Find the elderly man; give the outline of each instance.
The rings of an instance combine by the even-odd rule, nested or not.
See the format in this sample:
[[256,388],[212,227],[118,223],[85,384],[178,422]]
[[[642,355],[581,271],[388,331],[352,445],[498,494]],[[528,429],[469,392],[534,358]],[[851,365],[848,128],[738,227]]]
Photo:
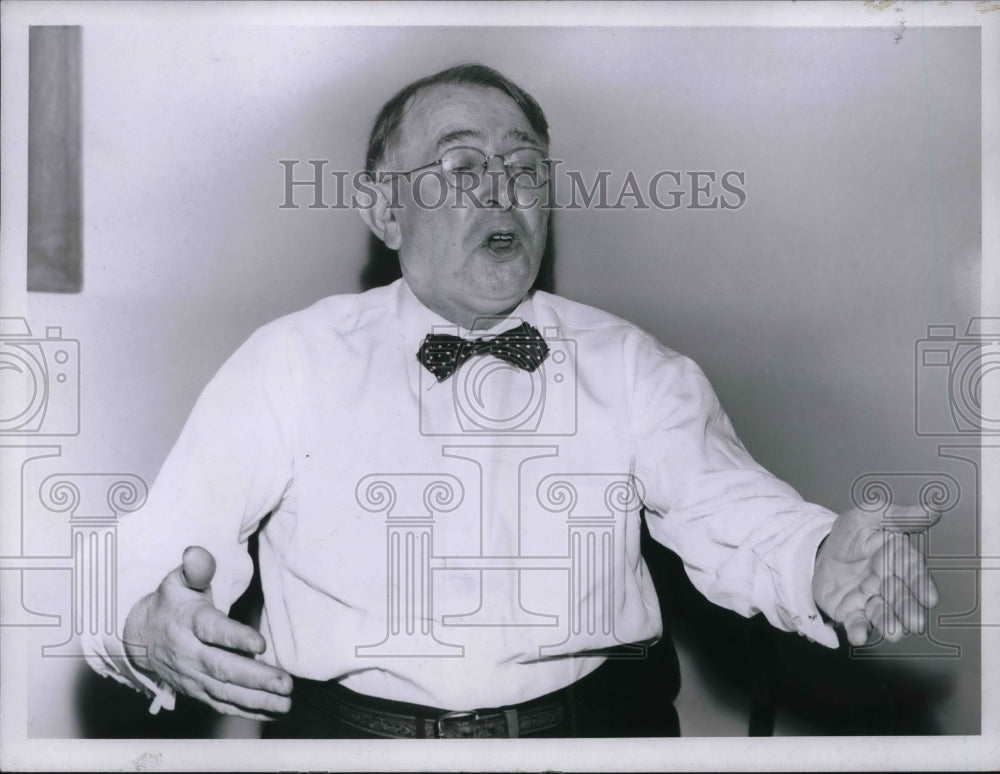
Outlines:
[[[598,735],[611,733],[595,716],[597,678],[617,659],[642,656],[663,632],[657,597],[638,547],[642,512],[652,537],[679,554],[694,585],[711,601],[836,648],[835,623],[853,644],[865,643],[873,628],[892,640],[921,627],[938,594],[909,538],[854,510],[838,516],[803,500],[749,457],[699,368],[623,319],[541,291],[531,292],[546,243],[549,133],[543,111],[529,94],[489,67],[465,64],[414,82],[391,99],[374,122],[367,159],[369,204],[360,211],[372,232],[399,255],[402,280],[362,294],[333,296],[258,330],[228,361],[204,391],[142,510],[120,528],[122,631],[86,646],[95,669],[155,695],[154,704],[171,707],[177,690],[230,714],[282,720],[264,727],[271,736],[380,737]],[[226,617],[253,574],[246,541],[257,530],[264,606],[260,632]],[[895,511],[903,525],[919,512]]]

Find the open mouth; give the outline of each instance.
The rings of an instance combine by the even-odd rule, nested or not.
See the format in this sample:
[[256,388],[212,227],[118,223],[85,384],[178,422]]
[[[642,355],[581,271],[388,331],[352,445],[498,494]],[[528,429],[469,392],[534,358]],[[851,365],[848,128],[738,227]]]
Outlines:
[[500,256],[508,254],[514,250],[519,244],[519,239],[513,231],[501,230],[489,233],[483,243],[488,250],[496,255]]

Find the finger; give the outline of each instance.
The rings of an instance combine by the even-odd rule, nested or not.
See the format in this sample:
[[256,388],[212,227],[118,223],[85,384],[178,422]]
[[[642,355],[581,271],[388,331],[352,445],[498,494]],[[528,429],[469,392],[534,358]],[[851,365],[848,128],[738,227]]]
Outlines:
[[916,633],[921,634],[926,631],[926,608],[908,591],[904,589],[904,597],[895,607],[896,615],[908,633]]
[[832,612],[832,618],[836,621],[846,623],[849,617],[855,612],[862,611],[867,600],[872,594],[866,593],[860,589],[856,589],[847,593]]
[[904,634],[902,627],[882,596],[876,595],[869,600],[865,607],[865,616],[872,626],[889,642],[898,642]]
[[226,686],[203,672],[186,674],[169,667],[163,677],[175,690],[211,706],[218,712],[259,720],[274,720],[275,716],[287,714],[291,706],[291,697],[272,694],[265,691],[249,691],[238,686]]
[[892,575],[886,578],[883,595],[892,607],[896,617],[906,632],[924,631],[926,608],[922,601],[930,597],[929,578],[922,553],[913,544],[910,537],[903,535],[893,535],[892,540],[893,549],[889,561]]
[[880,531],[882,542],[872,554],[868,566],[869,574],[878,579],[879,585],[877,591],[881,592],[884,581],[893,575],[893,551],[895,547],[894,534],[886,531]]
[[931,574],[925,570],[926,574],[926,584],[922,587],[925,592],[922,602],[928,609],[936,606],[940,600],[940,594]]
[[873,573],[868,573],[863,579],[859,585],[860,592],[863,592],[865,600],[866,601],[875,595],[881,593],[882,585],[882,581],[880,577]]
[[207,696],[200,700],[214,709],[218,713],[259,721],[273,721],[276,719],[273,714],[259,713],[246,710],[240,707],[215,700]]
[[292,693],[292,678],[287,672],[271,665],[227,651],[213,649],[204,655],[202,663],[204,671],[217,681],[236,685],[246,688],[265,691],[286,696]]
[[921,630],[923,622],[922,607],[909,591],[903,581],[896,576],[887,581],[887,589],[883,596],[892,610],[896,619],[902,627],[905,633],[909,633]]
[[182,579],[187,586],[195,590],[202,591],[208,588],[215,573],[216,563],[212,553],[199,546],[190,546],[184,550],[182,558]]
[[896,545],[893,561],[893,571],[906,585],[909,590],[924,607],[932,607],[938,603],[938,591],[927,569],[924,554],[909,538],[901,538]]
[[[200,686],[184,693],[208,705],[220,713],[254,720],[269,721],[274,720],[274,713],[266,711],[255,711],[251,708],[245,707],[233,702],[217,699]],[[284,715],[288,709],[277,711]],[[287,700],[289,709],[291,700]]]
[[886,510],[882,519],[882,524],[886,530],[896,533],[915,533],[925,531],[938,522],[942,515],[940,511],[928,510],[921,506],[909,506],[893,505]]
[[862,646],[866,644],[870,635],[871,627],[862,609],[855,609],[848,614],[844,621],[845,632],[849,643],[854,646]]
[[896,616],[908,633],[925,633],[927,624],[928,606],[921,602],[912,589],[905,581],[895,578],[890,593],[892,595],[890,601]]
[[265,690],[250,689],[242,686],[216,680],[205,675],[205,690],[214,699],[221,702],[234,705],[247,710],[258,710],[267,712],[283,714],[288,712],[291,706],[290,696],[273,693]]
[[264,652],[266,644],[259,632],[230,618],[217,609],[206,605],[195,613],[192,625],[195,636],[204,644],[219,646],[257,655]]
[[[866,602],[874,594],[858,588],[846,594],[832,614],[835,621],[842,622],[849,644],[857,646],[864,645],[867,641],[870,634],[870,626],[865,616],[864,610]],[[876,578],[876,587],[880,586]]]

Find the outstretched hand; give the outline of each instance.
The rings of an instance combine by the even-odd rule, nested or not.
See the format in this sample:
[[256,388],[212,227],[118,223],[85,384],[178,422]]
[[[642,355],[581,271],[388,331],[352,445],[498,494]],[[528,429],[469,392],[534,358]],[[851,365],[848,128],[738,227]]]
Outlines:
[[205,703],[222,713],[257,719],[274,719],[272,713],[287,713],[290,708],[291,676],[282,670],[252,658],[264,652],[265,642],[259,632],[228,617],[213,605],[210,584],[215,571],[215,558],[205,549],[193,545],[184,551],[181,565],[166,575],[157,590],[136,602],[127,618],[124,633],[126,654],[136,667],[159,677],[174,689]]
[[817,605],[828,616],[844,626],[848,640],[852,645],[861,646],[867,642],[873,628],[889,641],[898,641],[906,633],[924,630],[929,609],[938,603],[938,591],[926,567],[925,556],[910,538],[910,534],[922,532],[939,520],[939,512],[928,517],[920,506],[891,506],[883,517],[855,509],[841,513],[817,553],[812,590]]

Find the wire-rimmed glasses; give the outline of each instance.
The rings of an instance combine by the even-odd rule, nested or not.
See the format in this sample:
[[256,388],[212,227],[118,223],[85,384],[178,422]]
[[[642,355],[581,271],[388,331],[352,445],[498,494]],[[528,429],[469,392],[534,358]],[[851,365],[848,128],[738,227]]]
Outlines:
[[488,171],[490,161],[494,158],[500,158],[506,173],[512,185],[521,188],[537,189],[545,185],[549,178],[549,159],[544,151],[538,148],[528,146],[516,148],[503,154],[488,155],[480,149],[468,146],[455,146],[445,151],[439,159],[405,172],[389,173],[409,177],[418,172],[438,166],[442,175],[451,187],[460,190],[470,190],[478,187],[481,182],[481,176]]

